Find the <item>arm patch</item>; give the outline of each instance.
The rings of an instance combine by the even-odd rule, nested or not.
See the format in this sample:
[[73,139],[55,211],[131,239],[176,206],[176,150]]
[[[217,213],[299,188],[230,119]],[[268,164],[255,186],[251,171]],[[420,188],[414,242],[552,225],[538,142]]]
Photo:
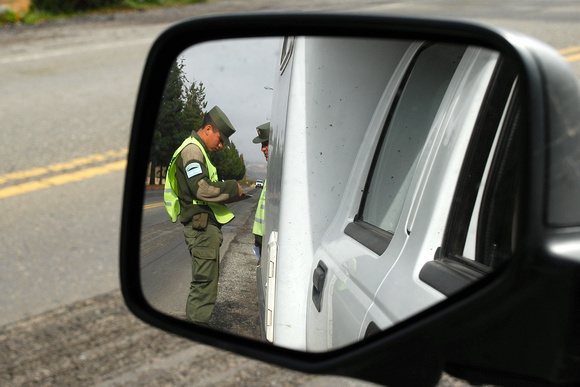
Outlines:
[[185,167],[185,171],[188,178],[191,178],[198,175],[202,173],[202,169],[200,163],[196,162],[192,162]]

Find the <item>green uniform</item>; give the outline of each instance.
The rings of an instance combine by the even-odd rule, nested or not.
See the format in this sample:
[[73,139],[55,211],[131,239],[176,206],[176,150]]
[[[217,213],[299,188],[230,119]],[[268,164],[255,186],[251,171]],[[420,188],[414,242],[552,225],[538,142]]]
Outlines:
[[216,170],[207,155],[207,148],[195,131],[176,151],[168,169],[165,190],[165,199],[166,209],[174,222],[179,218],[184,227],[185,239],[191,255],[192,271],[192,279],[186,307],[186,313],[188,320],[201,325],[207,325],[215,304],[219,271],[219,251],[223,238],[220,226],[230,221],[234,216],[222,202],[239,196],[238,184],[234,179],[219,183]]

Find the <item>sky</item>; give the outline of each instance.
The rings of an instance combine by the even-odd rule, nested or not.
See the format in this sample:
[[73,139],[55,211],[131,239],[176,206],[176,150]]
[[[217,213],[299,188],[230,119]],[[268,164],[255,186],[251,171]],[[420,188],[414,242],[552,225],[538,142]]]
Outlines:
[[254,38],[250,39],[230,39],[203,43],[192,47],[181,54],[185,64],[184,71],[189,81],[203,82],[205,89],[208,112],[215,104],[224,111],[236,129],[236,133],[230,138],[247,163],[266,162],[259,145],[251,142],[257,136],[256,127],[270,120],[272,100],[280,59],[281,38]]

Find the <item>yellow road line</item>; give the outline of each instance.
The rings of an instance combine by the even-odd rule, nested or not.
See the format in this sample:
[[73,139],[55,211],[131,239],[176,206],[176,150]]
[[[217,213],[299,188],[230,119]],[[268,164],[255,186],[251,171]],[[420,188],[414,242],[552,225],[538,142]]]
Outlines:
[[63,174],[35,181],[20,184],[2,189],[0,189],[0,199],[48,188],[95,177],[107,174],[116,171],[122,170],[126,168],[127,161],[125,160],[115,162],[96,167],[89,168],[77,171],[71,173]]
[[54,172],[61,172],[98,162],[101,162],[116,158],[127,156],[128,150],[126,149],[122,149],[120,150],[112,150],[102,154],[95,154],[85,157],[75,159],[65,162],[53,164],[42,168],[36,168],[28,170],[15,172],[0,176],[0,185],[10,181],[20,180],[29,178],[42,176]]
[[580,52],[580,46],[572,46],[574,47],[570,47],[559,50],[559,51],[562,55],[566,55],[571,53]]
[[570,47],[559,50],[559,52],[564,58],[567,62],[572,62],[579,61],[580,59],[580,46],[572,46],[574,47]]
[[160,203],[155,203],[143,206],[143,210],[155,208],[159,207],[164,206],[164,203],[162,202]]
[[575,62],[580,60],[580,52],[579,54],[564,56],[564,59],[568,62]]

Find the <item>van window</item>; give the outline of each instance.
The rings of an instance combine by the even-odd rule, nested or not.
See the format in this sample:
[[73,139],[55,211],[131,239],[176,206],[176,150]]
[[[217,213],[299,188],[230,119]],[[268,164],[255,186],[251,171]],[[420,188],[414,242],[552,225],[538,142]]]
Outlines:
[[410,185],[416,165],[440,105],[465,50],[464,46],[436,44],[424,49],[417,57],[407,79],[403,84],[398,101],[390,117],[386,120],[385,129],[375,157],[363,199],[362,209],[359,213],[359,219],[394,235]]

